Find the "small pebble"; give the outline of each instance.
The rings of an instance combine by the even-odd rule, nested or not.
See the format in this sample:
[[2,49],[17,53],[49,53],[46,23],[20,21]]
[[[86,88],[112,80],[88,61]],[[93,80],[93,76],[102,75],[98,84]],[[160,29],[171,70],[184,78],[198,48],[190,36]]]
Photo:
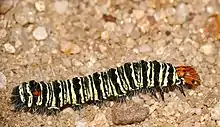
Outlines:
[[137,20],[141,19],[144,15],[145,14],[143,10],[133,10],[132,13],[133,13],[133,17]]
[[20,25],[24,25],[28,23],[34,23],[36,18],[35,19],[36,15],[36,11],[35,8],[28,4],[29,5],[27,5],[24,7],[20,7],[18,11],[15,11],[15,16],[14,14],[15,19]]
[[41,62],[45,64],[50,64],[52,61],[52,59],[50,55],[45,53],[46,54],[43,54],[41,58]]
[[54,6],[57,13],[62,14],[66,12],[68,8],[68,1],[64,0],[60,0],[62,1],[55,1]]
[[134,28],[134,24],[130,23],[125,23],[127,24],[124,24],[123,28],[123,32],[128,36],[130,35]]
[[173,104],[171,103],[169,103],[167,107],[166,105],[163,109],[163,110],[162,114],[167,117],[167,116],[171,116],[175,114],[175,109],[173,108]]
[[5,47],[6,52],[11,53],[15,53],[16,50],[14,46],[9,43],[5,43],[7,44],[4,44],[4,49]]
[[109,32],[107,31],[103,31],[101,34],[101,39],[105,40],[109,40]]
[[39,26],[36,28],[35,29],[32,34],[33,34],[34,38],[37,40],[45,40],[48,36],[48,34],[46,28],[42,26]]
[[35,2],[35,7],[37,11],[41,12],[45,11],[45,2],[40,0]]
[[93,121],[89,123],[88,127],[109,127],[108,121],[107,120],[105,114],[101,113],[97,113],[95,116],[94,120]]
[[208,36],[210,36],[214,38],[219,39],[220,37],[220,14],[214,14],[210,16],[209,16],[205,22],[204,29],[205,34]]
[[154,14],[154,19],[157,21],[159,21],[165,18],[166,16],[166,15],[163,9],[162,9],[158,11]]
[[4,14],[10,10],[14,2],[12,1],[14,0],[0,0],[0,14]]
[[176,18],[176,23],[182,24],[182,23],[186,21],[187,17],[189,14],[189,9],[185,3],[179,3],[181,4],[177,5],[176,12],[176,16],[175,14]]
[[134,47],[136,43],[135,42],[133,39],[129,38],[127,38],[126,45],[127,48],[130,49]]
[[62,61],[64,66],[67,67],[71,67],[71,61],[67,58],[63,58]]
[[201,46],[199,50],[206,55],[214,55],[217,51],[216,47],[214,43],[208,43],[206,44],[202,46]]
[[133,96],[132,99],[134,102],[140,105],[143,105],[144,104],[144,100],[137,96]]
[[142,44],[139,48],[138,46],[139,52],[144,53],[148,53],[153,51],[152,47],[150,45],[146,44],[143,45]]
[[101,44],[100,43],[99,48],[100,52],[103,53],[107,50],[107,47]]
[[104,28],[109,31],[115,31],[116,29],[116,24],[113,22],[107,22],[104,24]]
[[7,83],[6,77],[1,71],[0,73],[0,89],[5,89],[6,87],[6,81]]
[[80,53],[81,49],[78,45],[67,41],[62,41],[60,44],[60,50],[66,54],[75,54]]
[[211,117],[215,120],[220,120],[220,102],[218,102],[214,107],[211,113]]
[[0,39],[6,37],[7,33],[8,32],[4,29],[0,29]]

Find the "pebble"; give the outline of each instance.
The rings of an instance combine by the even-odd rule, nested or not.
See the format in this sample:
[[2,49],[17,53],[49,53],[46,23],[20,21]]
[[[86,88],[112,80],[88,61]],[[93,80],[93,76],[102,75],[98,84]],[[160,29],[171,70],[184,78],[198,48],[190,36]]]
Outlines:
[[41,58],[41,62],[44,64],[50,64],[52,61],[52,59],[50,55],[45,53],[46,54],[43,54]]
[[115,31],[116,29],[116,24],[113,22],[107,22],[104,24],[104,28],[108,31]]
[[134,123],[143,121],[148,117],[149,113],[149,109],[145,107],[140,106],[139,104],[133,103],[124,103],[120,104],[116,103],[113,105],[112,112],[112,119],[113,123],[118,124],[126,125],[128,124],[132,124]]
[[107,31],[103,31],[101,34],[101,39],[104,40],[109,40],[110,36],[109,38],[109,32]]
[[45,1],[42,1],[40,0],[35,2],[35,7],[37,11],[41,12],[45,11]]
[[214,107],[212,111],[211,112],[211,117],[215,120],[220,120],[220,100]]
[[1,71],[0,73],[0,89],[5,89],[6,87],[6,81],[7,83],[6,77]]
[[139,52],[144,53],[148,53],[153,51],[152,47],[148,44],[144,44],[139,47],[138,48]]
[[27,5],[24,7],[20,7],[19,10],[15,11],[15,16],[14,14],[15,19],[20,25],[24,25],[28,23],[34,23],[36,18],[35,19],[36,15],[36,11],[35,8],[28,4],[29,5]]
[[67,58],[63,58],[62,61],[64,66],[67,67],[71,67],[71,61]]
[[187,20],[187,16],[189,15],[189,9],[185,3],[179,3],[181,4],[177,5],[176,12],[176,16],[175,14],[176,18],[176,22],[180,24],[181,24]]
[[4,49],[5,47],[6,52],[11,53],[15,53],[16,50],[14,46],[9,43],[5,43],[7,44],[4,44]]
[[62,14],[66,12],[68,8],[68,1],[64,0],[60,0],[62,1],[55,1],[54,6],[57,13]]
[[39,41],[40,40],[45,40],[48,36],[48,34],[46,28],[42,26],[38,26],[38,27],[34,29],[33,33],[32,33],[35,39]]
[[166,16],[165,11],[162,9],[160,10],[156,12],[155,11],[154,18],[157,22],[158,21],[159,21],[165,18]]
[[94,120],[93,121],[89,123],[88,127],[109,127],[108,121],[107,120],[105,114],[101,113],[97,113],[95,116]]
[[0,14],[4,14],[9,11],[12,7],[13,3],[14,3],[13,0],[1,0],[0,3]]
[[60,50],[66,54],[76,54],[80,53],[81,49],[78,45],[67,41],[63,41],[58,45],[60,46]]
[[134,96],[132,97],[132,101],[133,101],[138,104],[141,105],[145,104],[144,103],[144,100],[142,99],[138,96]]
[[145,14],[143,10],[133,10],[132,13],[133,13],[133,17],[137,20],[141,19],[144,15]]
[[173,103],[169,103],[168,105],[163,108],[163,110],[162,114],[165,116],[171,116],[175,114],[175,109],[173,107]]
[[204,53],[206,55],[214,55],[217,51],[216,47],[214,43],[208,43],[206,44],[202,46],[201,46],[199,50],[200,50],[200,52]]
[[168,17],[172,16],[176,13],[176,9],[171,7],[172,8],[169,8],[165,9],[165,15]]
[[6,37],[7,33],[8,32],[4,29],[0,29],[0,39]]
[[130,35],[134,28],[134,24],[130,23],[126,23],[125,25],[124,23],[123,29],[123,33],[125,33],[128,37]]
[[130,38],[127,38],[126,43],[126,47],[129,49],[133,48],[135,45],[136,44],[134,40]]

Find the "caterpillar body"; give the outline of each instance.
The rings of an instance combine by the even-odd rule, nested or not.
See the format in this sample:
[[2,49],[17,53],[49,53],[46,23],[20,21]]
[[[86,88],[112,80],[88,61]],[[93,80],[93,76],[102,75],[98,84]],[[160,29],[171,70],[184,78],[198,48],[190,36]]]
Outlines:
[[55,113],[60,110],[67,105],[69,105],[74,108],[78,108],[83,106],[84,104],[97,103],[101,102],[105,100],[115,100],[124,98],[132,95],[136,92],[142,91],[146,92],[150,92],[156,98],[156,91],[159,91],[162,99],[164,100],[164,92],[168,92],[170,88],[178,88],[185,96],[183,88],[185,87],[191,89],[193,89],[200,85],[200,80],[198,75],[194,68],[187,66],[180,66],[176,67],[169,63],[164,63],[156,61],[146,61],[142,60],[138,62],[131,62],[115,68],[110,68],[109,70],[102,72],[96,72],[90,75],[82,77],[75,77],[71,79],[65,80],[57,80],[49,82],[43,82],[45,81],[37,82],[34,79],[28,82],[24,82],[20,85],[16,86],[13,90],[11,100],[14,105],[15,111],[23,110],[24,111],[29,111],[32,113],[47,114],[51,114]]

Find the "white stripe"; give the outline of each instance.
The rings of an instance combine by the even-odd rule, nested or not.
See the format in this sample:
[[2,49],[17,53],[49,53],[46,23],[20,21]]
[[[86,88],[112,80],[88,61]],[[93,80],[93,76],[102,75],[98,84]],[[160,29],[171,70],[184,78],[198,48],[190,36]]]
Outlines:
[[[114,96],[118,96],[118,94],[115,88],[115,87],[112,82],[110,77],[109,76],[108,74],[107,76],[109,80],[109,83],[111,91],[111,94],[113,91]],[[112,85],[112,90],[111,88]]]
[[162,85],[163,77],[163,72],[164,68],[163,67],[163,63],[159,63],[160,65],[159,79],[158,83],[159,81],[159,86],[161,89]]
[[72,80],[70,80],[71,87],[70,92],[71,90],[72,99],[72,103],[73,105],[76,104],[76,96],[73,85],[74,85],[72,82]]
[[32,107],[31,106],[33,102],[33,96],[30,89],[28,82],[26,85],[26,90],[29,95],[28,98],[29,98],[28,101],[28,107]]
[[101,73],[98,74],[100,74],[99,79],[101,81],[100,84],[100,90],[101,88],[103,98],[106,99],[107,97],[106,98],[105,93],[103,81]]
[[173,84],[171,85],[174,85],[179,78],[178,78],[175,67],[173,67],[174,71],[173,72],[173,77],[172,81],[173,79]]
[[47,92],[46,104],[44,105],[48,106],[48,103],[50,99],[49,97],[50,93],[49,88],[47,83],[44,84],[46,84]]
[[143,74],[142,73],[143,69],[142,71],[143,66],[142,66],[141,62],[139,62],[140,66],[140,73],[139,77],[140,79],[140,85],[139,83],[140,88],[143,88]]
[[93,86],[94,92],[94,98],[95,100],[99,100],[98,97],[98,93],[96,89],[94,81],[94,77],[92,77]]
[[22,102],[25,102],[24,93],[22,85],[19,85],[19,92],[20,98]]
[[64,106],[63,105],[63,100],[62,93],[63,95],[62,90],[62,85],[60,81],[59,80],[57,81],[59,84],[60,91],[59,95],[60,103],[60,107]]
[[79,79],[80,90],[79,90],[81,97],[81,103],[85,103],[85,101],[83,95],[83,90],[82,85],[81,78],[77,78]]
[[88,89],[85,85],[85,81],[84,78],[86,77],[82,77],[83,84],[82,84],[84,88],[85,98],[86,103],[89,99],[89,94]]
[[168,66],[170,65],[165,64],[167,67],[165,74],[163,87],[167,86],[168,84],[168,78],[169,72],[168,71],[170,67]]
[[67,104],[67,92],[65,88],[65,84],[66,86],[65,81],[62,80],[61,82],[63,83],[63,96],[64,94],[63,103],[64,105]]
[[42,98],[43,94],[43,88],[41,83],[39,83],[40,87],[40,97],[39,95],[37,101],[36,105],[42,105],[43,97]]
[[128,90],[131,91],[133,90],[130,85],[130,83],[128,79],[125,71],[125,67],[123,65],[122,69],[123,67],[123,71],[125,78],[125,79],[127,83],[126,83],[128,86]]
[[90,100],[93,100],[93,94],[92,87],[90,79],[90,76],[87,77],[89,82],[88,81],[89,89],[89,96]]
[[150,73],[151,69],[150,62],[147,62],[147,87],[149,87],[151,82],[150,79]]
[[107,72],[106,73],[107,78],[108,92],[108,97],[112,96],[113,94],[113,92],[111,86],[111,82]]
[[122,92],[123,93],[125,94],[126,92],[123,87],[118,73],[116,68],[115,73],[117,77],[117,80],[116,80],[119,85],[120,89]]
[[139,87],[135,76],[134,67],[132,63],[131,62],[131,67],[130,65],[132,72],[132,76],[134,83],[134,84],[137,90]]
[[154,75],[155,77],[154,68],[154,64],[152,62],[152,67],[151,72],[152,70],[152,75],[150,87],[154,87]]
[[68,81],[66,80],[64,81],[67,88],[67,103],[70,104],[71,104],[70,95],[70,91],[68,87]]
[[56,100],[54,92],[54,85],[51,81],[50,85],[52,89],[52,101],[51,99],[52,102],[51,107],[56,107]]

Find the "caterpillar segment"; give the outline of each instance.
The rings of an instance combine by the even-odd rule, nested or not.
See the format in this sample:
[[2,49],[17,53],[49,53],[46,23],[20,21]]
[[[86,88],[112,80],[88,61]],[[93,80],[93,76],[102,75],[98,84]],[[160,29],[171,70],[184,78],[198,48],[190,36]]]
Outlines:
[[200,83],[200,79],[195,69],[189,66],[178,66],[176,67],[169,63],[165,63],[154,61],[147,61],[141,60],[143,61],[126,63],[124,65],[114,68],[110,68],[109,70],[102,72],[96,72],[90,75],[85,76],[81,77],[75,77],[71,79],[65,80],[57,80],[49,82],[43,82],[45,81],[37,82],[34,79],[28,82],[24,82],[20,85],[16,86],[13,90],[11,99],[14,106],[15,111],[21,111],[19,110],[29,111],[33,113],[45,114],[53,114],[58,111],[62,110],[66,105],[73,107],[74,109],[80,108],[85,104],[98,103],[107,100],[117,100],[124,101],[126,97],[131,96],[141,91],[145,92],[149,92],[156,98],[158,98],[156,94],[158,90],[160,94],[163,101],[164,99],[164,92],[168,92],[172,88],[177,87],[184,96],[185,94],[183,88],[195,89]]

